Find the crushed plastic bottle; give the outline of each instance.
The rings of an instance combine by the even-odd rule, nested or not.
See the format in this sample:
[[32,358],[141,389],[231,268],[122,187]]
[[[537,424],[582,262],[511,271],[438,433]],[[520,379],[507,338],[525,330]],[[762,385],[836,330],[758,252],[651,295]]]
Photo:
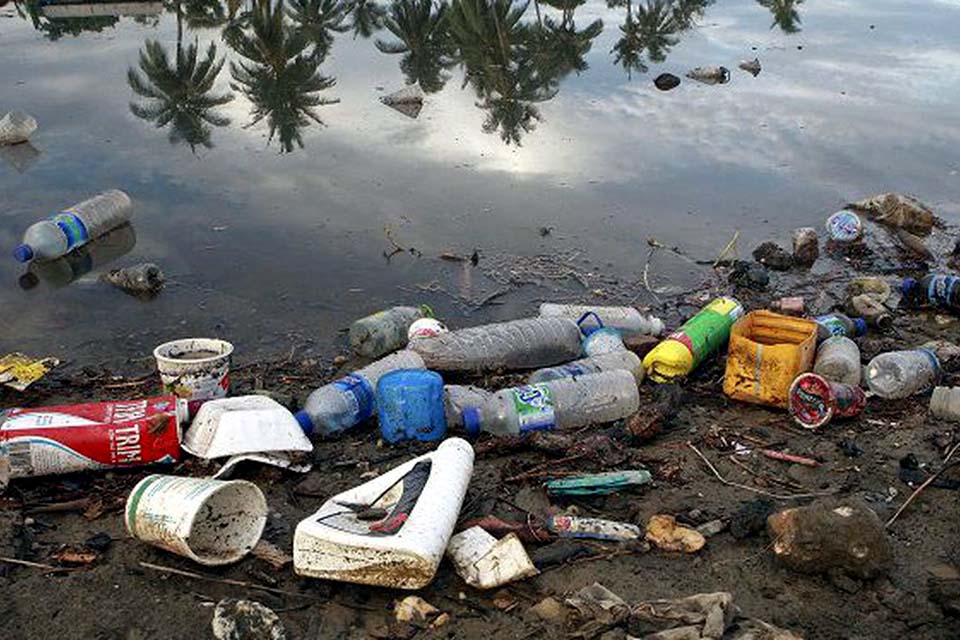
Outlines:
[[479,407],[469,407],[463,410],[464,423],[468,434],[475,437],[482,431],[500,436],[514,436],[540,430],[569,429],[588,425],[609,423],[632,415],[639,409],[639,390],[635,379],[629,371],[617,370],[591,374],[573,378],[563,378],[526,386],[501,390]]
[[902,399],[926,391],[936,384],[940,374],[940,363],[934,352],[926,348],[882,353],[871,360],[866,369],[866,382],[869,388],[874,394],[887,399]]
[[493,393],[479,387],[458,385],[444,385],[444,402],[446,422],[449,430],[463,427],[462,412],[467,407],[478,407],[484,404],[492,397]]
[[840,313],[832,313],[814,317],[813,320],[818,324],[818,341],[822,341],[832,336],[839,336],[856,337],[865,334],[867,330],[867,322],[862,318],[851,318],[844,314]]
[[657,336],[661,335],[664,329],[664,323],[659,319],[651,315],[646,315],[631,307],[575,305],[544,303],[539,306],[539,317],[560,317],[579,322],[581,328],[585,334],[590,334],[595,328],[606,327],[618,330],[624,336],[631,336],[636,334]]
[[23,143],[28,141],[30,136],[35,132],[38,127],[36,119],[29,115],[18,111],[11,111],[4,116],[0,121],[0,146],[5,145],[11,145]]
[[831,381],[852,385],[859,385],[861,381],[862,370],[859,348],[854,341],[844,336],[833,336],[823,341],[818,348],[814,365],[813,371]]
[[901,286],[901,291],[905,302],[914,306],[931,305],[950,310],[956,313],[960,313],[960,277],[944,275],[929,274],[918,280],[911,278],[905,278]]
[[405,347],[408,341],[408,331],[412,323],[422,318],[432,315],[428,306],[414,307],[396,306],[357,320],[350,326],[349,339],[352,348],[356,354],[369,358],[376,358]]
[[534,369],[572,360],[579,356],[581,332],[574,321],[564,318],[529,318],[462,329],[427,338],[416,338],[410,341],[408,348],[420,355],[428,368],[439,371],[477,371],[503,369]]
[[128,222],[132,214],[132,203],[128,195],[121,191],[113,189],[102,193],[30,226],[23,236],[23,242],[15,249],[14,258],[23,263],[33,260],[53,260]]
[[342,378],[319,388],[310,394],[302,410],[294,416],[308,435],[316,433],[325,436],[346,430],[362,422],[374,414],[376,407],[375,389],[380,378],[388,372],[401,369],[425,369],[424,362],[418,354],[408,350],[403,350],[388,356]]
[[633,374],[638,384],[644,379],[644,369],[640,358],[632,352],[627,350],[620,350],[586,358],[562,365],[537,370],[528,377],[528,383],[533,384],[561,378],[570,378],[604,371],[619,370],[626,370]]

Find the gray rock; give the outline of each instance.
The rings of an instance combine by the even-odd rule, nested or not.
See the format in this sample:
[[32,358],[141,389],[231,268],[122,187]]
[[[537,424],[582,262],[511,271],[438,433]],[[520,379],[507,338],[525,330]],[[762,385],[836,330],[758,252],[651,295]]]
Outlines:
[[227,598],[220,601],[216,606],[212,623],[213,636],[218,640],[286,640],[287,636],[285,628],[277,615],[270,609],[254,601]]

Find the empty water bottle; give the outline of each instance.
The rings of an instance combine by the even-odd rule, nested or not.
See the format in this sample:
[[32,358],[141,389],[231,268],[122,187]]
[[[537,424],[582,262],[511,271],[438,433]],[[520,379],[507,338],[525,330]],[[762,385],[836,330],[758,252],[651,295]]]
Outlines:
[[575,377],[604,371],[625,370],[633,374],[638,384],[642,381],[645,371],[639,357],[631,351],[622,350],[586,358],[562,365],[537,370],[529,376],[528,383],[533,384],[561,378]]
[[604,327],[595,329],[583,338],[581,350],[584,357],[590,357],[619,352],[627,350],[623,337],[618,330],[611,328]]
[[479,407],[489,400],[493,393],[487,390],[474,386],[452,385],[444,385],[444,399],[446,423],[449,430],[463,427],[463,421],[462,414],[464,409],[468,407]]
[[960,277],[956,276],[939,275],[929,274],[918,280],[911,278],[904,279],[901,288],[904,301],[911,305],[917,306],[924,305],[932,305],[951,310],[955,312],[960,312]]
[[630,416],[639,409],[639,393],[635,378],[628,371],[618,370],[591,374],[575,378],[563,378],[521,387],[505,389],[497,392],[484,405],[463,409],[463,421],[469,435],[476,436],[481,431],[501,436],[514,436],[540,430],[569,429],[589,425],[607,423]]
[[109,190],[30,226],[23,236],[23,242],[15,249],[14,256],[18,261],[24,263],[33,260],[53,260],[124,224],[129,221],[132,213],[132,204],[128,195],[118,190]]
[[0,121],[0,145],[12,145],[27,142],[29,138],[38,127],[37,121],[31,116],[22,112],[16,111],[11,111],[4,116]]
[[938,358],[932,350],[925,348],[912,350],[883,353],[875,357],[868,365],[866,371],[866,382],[871,391],[878,396],[889,399],[900,399],[924,392],[936,384],[940,373],[940,366]]
[[376,358],[405,347],[408,341],[408,329],[413,322],[431,314],[428,307],[411,307],[397,306],[357,320],[350,326],[349,337],[351,346],[358,355],[370,358]]
[[473,371],[503,369],[534,369],[572,360],[579,355],[581,333],[575,322],[565,318],[530,318],[463,329],[425,338],[416,337],[409,342],[409,349],[421,355],[428,369],[441,371]]
[[862,369],[859,348],[854,341],[844,336],[833,336],[822,342],[817,351],[813,371],[831,381],[852,385],[859,385],[861,381]]
[[838,336],[856,337],[865,334],[867,329],[866,321],[862,318],[851,318],[841,313],[832,313],[814,317],[814,319],[818,326],[818,341],[822,341],[832,336]]
[[602,326],[616,329],[626,336],[635,334],[659,336],[663,332],[664,326],[663,322],[654,316],[642,314],[636,309],[632,307],[572,305],[549,303],[542,303],[539,309],[539,316],[544,317],[561,317],[576,321],[583,319],[581,326],[586,334],[592,329]]
[[350,428],[362,422],[374,414],[376,407],[375,389],[380,378],[388,372],[401,369],[424,369],[424,362],[416,353],[405,350],[390,355],[342,378],[317,389],[310,394],[302,410],[295,415],[306,434],[311,435],[315,432],[321,435],[330,435]]

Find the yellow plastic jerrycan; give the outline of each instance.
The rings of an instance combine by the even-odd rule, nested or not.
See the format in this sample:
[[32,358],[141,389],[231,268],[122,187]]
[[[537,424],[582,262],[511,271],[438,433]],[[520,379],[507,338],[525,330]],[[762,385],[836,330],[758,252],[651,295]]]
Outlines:
[[816,350],[817,324],[812,320],[787,316],[763,310],[750,312],[734,324],[730,334],[723,390],[727,395],[738,400],[784,408],[788,407],[790,386],[796,377],[812,368]]

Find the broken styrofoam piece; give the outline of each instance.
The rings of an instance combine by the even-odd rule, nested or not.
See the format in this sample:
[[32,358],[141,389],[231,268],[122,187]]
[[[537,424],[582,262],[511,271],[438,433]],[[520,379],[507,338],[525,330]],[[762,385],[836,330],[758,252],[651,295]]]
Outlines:
[[404,589],[419,589],[431,583],[455,526],[473,469],[474,452],[469,443],[459,438],[451,438],[444,441],[435,451],[411,460],[364,484],[339,494],[330,499],[314,514],[298,524],[294,538],[294,565],[297,575]]
[[538,575],[539,572],[530,559],[516,533],[511,533],[499,540],[477,525],[455,535],[451,538],[446,552],[457,572],[469,585],[481,589],[489,589],[501,586],[514,581]]
[[4,116],[0,121],[0,145],[10,145],[22,143],[28,141],[30,136],[35,132],[38,127],[36,119],[29,115],[18,111],[11,111]]
[[307,457],[306,452],[292,452],[251,453],[233,456],[227,459],[216,473],[211,477],[215,479],[222,479],[230,477],[237,466],[243,462],[255,462],[285,469],[299,473],[305,473],[311,470],[312,464]]

